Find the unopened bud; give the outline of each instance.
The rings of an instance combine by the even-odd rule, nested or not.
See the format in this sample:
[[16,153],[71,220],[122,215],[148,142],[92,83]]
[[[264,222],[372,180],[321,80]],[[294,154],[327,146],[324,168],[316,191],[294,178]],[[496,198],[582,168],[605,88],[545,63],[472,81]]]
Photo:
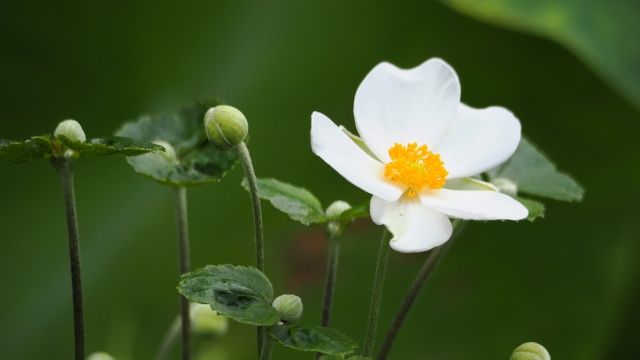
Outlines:
[[550,354],[548,352],[543,346],[538,344],[534,342],[528,342],[519,346],[514,350],[512,356],[511,354],[510,360],[551,360]]
[[81,126],[77,121],[69,119],[61,122],[57,127],[54,133],[54,137],[64,136],[70,140],[75,141],[86,142],[86,136]]
[[192,321],[192,326],[194,333],[203,334],[223,335],[227,333],[229,325],[228,324],[228,318],[219,314],[212,309],[210,305],[206,304],[190,303],[190,314]]
[[217,149],[225,151],[235,147],[244,141],[248,133],[248,123],[244,115],[237,109],[233,107],[225,105],[219,105],[207,111],[204,118],[205,130],[210,141]]
[[[343,212],[348,210],[352,208],[350,204],[344,201],[339,200],[334,202],[326,209],[325,214],[328,217],[340,216]],[[327,229],[329,233],[335,236],[340,235],[343,229],[343,225],[339,222],[335,221],[332,221],[327,224]]]
[[103,352],[97,352],[90,354],[87,358],[87,360],[114,360],[114,358],[107,353]]
[[513,197],[513,196],[517,195],[518,189],[518,187],[516,183],[511,180],[507,178],[501,177],[497,177],[491,181],[492,184],[496,186],[501,193],[508,195]]
[[294,324],[298,322],[302,315],[303,311],[303,306],[300,297],[295,295],[285,294],[278,297],[273,301],[272,306],[277,310],[280,315],[282,322],[286,324]]

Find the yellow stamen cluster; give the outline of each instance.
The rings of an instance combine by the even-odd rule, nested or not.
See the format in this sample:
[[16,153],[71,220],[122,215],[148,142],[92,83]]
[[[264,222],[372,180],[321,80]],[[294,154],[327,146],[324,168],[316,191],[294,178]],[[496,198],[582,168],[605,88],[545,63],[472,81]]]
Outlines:
[[386,164],[384,175],[394,182],[401,182],[409,187],[408,196],[410,199],[425,186],[434,189],[442,188],[445,184],[448,173],[444,166],[439,154],[435,154],[428,150],[426,144],[418,147],[417,143],[410,143],[405,146],[397,143],[387,151],[392,161]]

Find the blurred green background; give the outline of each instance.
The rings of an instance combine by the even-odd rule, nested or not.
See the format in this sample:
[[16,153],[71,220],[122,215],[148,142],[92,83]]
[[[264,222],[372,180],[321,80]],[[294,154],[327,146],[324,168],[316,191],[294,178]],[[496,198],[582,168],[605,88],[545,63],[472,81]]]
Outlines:
[[[392,351],[391,359],[507,359],[514,348],[527,340],[544,344],[555,359],[581,360],[627,358],[636,354],[640,328],[640,263],[640,190],[639,107],[639,70],[638,26],[630,23],[639,6],[629,1],[593,2],[601,6],[583,6],[577,1],[538,2],[555,7],[564,18],[527,8],[509,12],[509,1],[486,1],[487,7],[424,1],[274,1],[264,2],[155,1],[116,5],[112,2],[3,2],[0,7],[0,138],[17,139],[52,132],[59,121],[70,117],[81,122],[88,138],[110,135],[124,122],[145,113],[172,111],[196,99],[215,96],[242,110],[250,121],[250,148],[258,177],[274,177],[312,190],[326,205],[339,198],[357,205],[370,197],[344,180],[311,152],[309,143],[310,113],[318,110],[354,131],[352,105],[356,88],[369,70],[382,60],[408,69],[431,57],[442,57],[455,68],[462,82],[462,101],[477,108],[501,104],[514,112],[522,122],[524,133],[587,189],[584,203],[547,202],[547,218],[531,223],[472,223],[453,247],[419,299]],[[135,174],[123,158],[81,159],[75,176],[80,226],[88,351],[108,351],[118,359],[150,359],[177,311],[177,262],[172,191]],[[58,176],[45,160],[17,165],[0,161],[0,283],[0,356],[4,359],[71,359],[73,352],[72,308],[64,209]],[[254,260],[250,198],[239,185],[243,175],[239,166],[219,184],[189,189],[192,267],[224,263],[252,265]],[[301,295],[306,309],[302,324],[319,324],[326,249],[320,229],[302,227],[266,205],[267,272],[277,292]],[[349,229],[343,241],[333,324],[361,343],[364,336],[376,253],[381,229],[362,219]],[[427,254],[391,254],[379,334],[383,335],[410,282]],[[255,359],[254,330],[234,323],[223,339],[197,339],[196,349],[210,351],[208,359]],[[300,359],[314,356],[277,347],[273,359]],[[492,19],[529,31],[517,32],[473,19]]]

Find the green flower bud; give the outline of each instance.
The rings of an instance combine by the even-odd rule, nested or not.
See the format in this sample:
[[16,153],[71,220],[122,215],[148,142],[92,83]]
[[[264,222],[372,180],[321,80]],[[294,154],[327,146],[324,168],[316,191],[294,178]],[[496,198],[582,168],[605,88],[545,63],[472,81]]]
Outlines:
[[303,306],[300,297],[295,295],[285,294],[278,297],[273,301],[272,306],[279,312],[282,322],[286,324],[294,324],[298,322],[302,315],[303,311]]
[[227,333],[229,326],[227,317],[218,314],[216,311],[212,310],[211,306],[206,304],[190,303],[190,314],[192,321],[192,326],[194,333],[201,334],[225,335]]
[[248,123],[245,117],[240,111],[233,107],[224,105],[220,105],[210,109],[206,112],[204,120],[205,130],[210,141],[217,149],[225,151],[235,147],[245,140],[248,133]]
[[513,197],[513,196],[517,195],[518,189],[518,187],[516,183],[509,179],[507,178],[499,177],[492,180],[491,183],[497,187],[500,192]]
[[[339,200],[334,202],[326,209],[325,214],[327,217],[340,216],[343,212],[348,210],[352,208],[350,204],[344,201]],[[343,227],[338,221],[332,221],[327,224],[327,230],[331,235],[338,236],[342,233]]]
[[161,140],[156,140],[152,142],[163,147],[164,147],[165,151],[158,151],[156,154],[163,157],[164,158],[168,161],[172,163],[176,162],[177,160],[177,156],[175,150],[171,144],[165,141]]
[[511,354],[510,360],[551,360],[550,354],[548,352],[543,346],[538,344],[534,342],[528,342],[519,346],[514,350],[512,356]]
[[54,137],[64,136],[69,139],[75,141],[86,142],[86,136],[81,126],[77,121],[69,119],[70,120],[65,120],[60,123],[57,127],[54,133]]
[[87,360],[114,360],[114,358],[107,353],[103,352],[97,352],[90,354],[87,358]]

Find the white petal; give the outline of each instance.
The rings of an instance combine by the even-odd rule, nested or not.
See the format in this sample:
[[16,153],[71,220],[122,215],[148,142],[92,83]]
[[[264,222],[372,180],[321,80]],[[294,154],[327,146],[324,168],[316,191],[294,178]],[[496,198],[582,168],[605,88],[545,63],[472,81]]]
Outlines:
[[449,173],[449,178],[458,178],[476,175],[488,170],[506,161],[515,151],[521,137],[521,128],[519,120],[509,111],[501,107],[491,107],[483,109],[475,109],[461,103],[453,122],[441,140],[432,147],[432,151],[441,155],[445,168]]
[[452,226],[450,221],[444,214],[421,205],[417,197],[410,199],[404,196],[397,201],[392,202],[373,196],[370,205],[370,212],[373,222],[380,225],[384,224],[394,236],[390,241],[390,245],[394,250],[405,253],[426,251],[442,244],[448,240],[452,233]]
[[436,190],[431,189],[422,191],[419,195],[421,203],[425,206],[432,208],[449,216],[463,219],[478,220],[517,220],[524,219],[528,214],[528,210],[520,203],[508,195],[493,191],[476,191],[452,190],[443,188]]
[[312,115],[311,142],[313,152],[320,157],[343,177],[356,186],[369,193],[391,201],[398,199],[405,190],[388,181],[384,176],[384,165],[367,154],[358,146],[326,116],[315,111]]
[[414,142],[428,145],[437,143],[454,117],[460,100],[460,85],[457,75],[451,67],[440,59],[430,59],[416,68],[405,70],[385,62],[379,64],[367,75],[357,90],[354,105],[354,113],[358,132],[367,146],[385,163],[390,160],[388,151],[395,143],[406,144]]

